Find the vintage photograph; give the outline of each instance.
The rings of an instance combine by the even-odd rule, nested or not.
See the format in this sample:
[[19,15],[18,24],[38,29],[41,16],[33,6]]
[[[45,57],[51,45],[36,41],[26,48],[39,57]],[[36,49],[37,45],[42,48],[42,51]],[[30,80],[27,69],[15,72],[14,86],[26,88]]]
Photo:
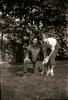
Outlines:
[[0,96],[1,100],[68,100],[68,0],[0,0]]

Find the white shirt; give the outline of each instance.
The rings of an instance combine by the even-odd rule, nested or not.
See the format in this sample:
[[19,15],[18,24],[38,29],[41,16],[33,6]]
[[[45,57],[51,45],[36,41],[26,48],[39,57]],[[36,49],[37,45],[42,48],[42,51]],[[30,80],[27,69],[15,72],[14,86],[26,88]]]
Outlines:
[[44,41],[44,42],[51,45],[51,49],[54,50],[57,43],[57,40],[54,38],[47,38],[42,40]]

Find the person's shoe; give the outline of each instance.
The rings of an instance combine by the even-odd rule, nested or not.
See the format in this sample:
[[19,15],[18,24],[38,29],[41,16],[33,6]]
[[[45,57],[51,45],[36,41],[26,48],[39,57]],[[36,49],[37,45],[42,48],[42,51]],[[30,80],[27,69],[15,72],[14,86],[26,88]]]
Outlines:
[[48,76],[50,74],[50,70],[48,70],[46,74]]
[[54,72],[52,67],[50,72],[51,76],[54,76]]
[[42,75],[45,73],[42,71],[41,74]]

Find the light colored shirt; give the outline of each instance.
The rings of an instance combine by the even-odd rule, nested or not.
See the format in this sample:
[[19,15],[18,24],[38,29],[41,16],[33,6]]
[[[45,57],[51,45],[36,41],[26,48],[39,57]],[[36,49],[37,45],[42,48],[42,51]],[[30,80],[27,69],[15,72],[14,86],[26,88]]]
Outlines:
[[54,38],[47,38],[43,40],[45,44],[46,43],[49,44],[51,46],[51,50],[54,50],[57,43],[57,40]]

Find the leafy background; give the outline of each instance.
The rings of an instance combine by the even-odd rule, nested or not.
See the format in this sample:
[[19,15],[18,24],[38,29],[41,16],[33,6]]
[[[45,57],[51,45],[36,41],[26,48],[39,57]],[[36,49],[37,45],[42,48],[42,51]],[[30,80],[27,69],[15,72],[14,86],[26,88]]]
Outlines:
[[[6,53],[7,59],[7,60],[11,61],[12,60],[16,62],[22,62],[24,57],[24,55],[23,57],[27,45],[29,44],[32,39],[32,38],[35,34],[41,42],[41,33],[43,32],[49,36],[52,36],[56,38],[59,44],[59,51],[57,55],[57,58],[63,59],[67,59],[68,57],[68,46],[67,39],[68,35],[66,30],[67,24],[66,18],[67,10],[67,0],[34,0],[11,0],[13,1],[5,0],[1,0],[0,5],[0,39],[1,43],[0,45],[2,57],[3,61]],[[9,59],[10,58],[12,59]]]

